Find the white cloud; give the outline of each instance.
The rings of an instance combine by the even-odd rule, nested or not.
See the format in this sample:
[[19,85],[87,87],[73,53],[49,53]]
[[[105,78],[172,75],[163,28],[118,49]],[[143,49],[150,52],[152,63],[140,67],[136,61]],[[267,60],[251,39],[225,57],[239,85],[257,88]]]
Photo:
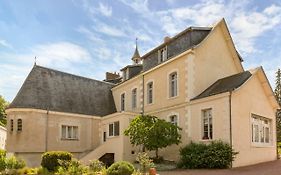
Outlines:
[[31,54],[38,57],[38,62],[45,65],[49,65],[56,64],[60,63],[60,64],[64,63],[64,64],[81,62],[85,62],[90,60],[90,55],[88,51],[80,46],[72,43],[66,42],[59,42],[57,43],[46,44],[38,45],[36,46],[32,49]]
[[99,3],[99,6],[98,11],[103,15],[109,17],[112,15],[112,7],[109,6],[102,3]]
[[[106,4],[99,2],[98,7],[95,6],[97,6],[93,1],[87,0],[82,0],[82,6],[84,9],[84,10],[88,12],[90,16],[93,16],[101,14],[102,15],[107,17],[111,17],[112,15],[112,7]],[[79,5],[81,4],[74,2],[74,4]]]
[[12,48],[12,44],[11,46],[7,41],[2,39],[2,41],[0,38],[0,46],[1,46],[11,49]]
[[122,37],[126,36],[126,35],[123,30],[110,25],[104,24],[106,23],[99,22],[98,21],[94,27],[93,25],[93,29],[98,32],[101,33],[111,36],[116,37]]
[[6,98],[10,101],[13,99],[27,75],[31,68],[34,63],[34,57],[37,56],[37,64],[44,66],[58,69],[62,70],[66,70],[73,73],[79,73],[79,71],[75,65],[83,63],[87,64],[91,62],[90,58],[90,54],[87,50],[76,44],[68,42],[59,42],[57,43],[53,43],[37,45],[33,47],[26,53],[0,53],[0,59],[3,64],[0,65],[0,73],[1,77],[0,82],[0,92],[4,94]]
[[256,46],[256,39],[262,36],[266,31],[274,29],[276,27],[281,26],[281,6],[273,4],[260,11],[250,6],[250,1],[244,0],[238,3],[234,0],[230,1],[222,0],[202,0],[194,5],[185,6],[180,8],[173,8],[161,11],[153,11],[149,9],[148,1],[143,2],[138,0],[128,2],[127,0],[122,0],[120,1],[127,5],[140,15],[148,20],[154,19],[154,22],[161,26],[162,30],[169,35],[174,35],[189,26],[208,26],[215,23],[222,18],[225,17],[228,23],[232,35],[239,51],[246,55],[257,51]]

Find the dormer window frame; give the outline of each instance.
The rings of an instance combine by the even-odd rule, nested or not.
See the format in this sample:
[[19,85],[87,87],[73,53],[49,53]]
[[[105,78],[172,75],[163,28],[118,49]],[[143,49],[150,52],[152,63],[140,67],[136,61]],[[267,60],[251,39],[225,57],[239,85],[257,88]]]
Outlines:
[[161,63],[167,60],[168,56],[168,51],[167,47],[168,49],[167,45],[158,50],[158,63]]

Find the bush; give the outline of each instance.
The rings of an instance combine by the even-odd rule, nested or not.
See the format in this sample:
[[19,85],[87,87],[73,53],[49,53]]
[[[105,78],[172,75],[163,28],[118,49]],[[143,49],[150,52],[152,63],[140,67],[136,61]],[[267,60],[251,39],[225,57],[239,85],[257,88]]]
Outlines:
[[178,165],[181,168],[197,169],[204,168],[229,168],[237,153],[232,148],[228,143],[224,143],[221,141],[213,141],[209,144],[197,143],[191,143],[186,146],[185,147],[180,149],[180,161]]
[[98,160],[93,160],[89,162],[91,163],[90,164],[89,167],[91,171],[96,172],[100,172],[103,168],[104,170],[105,166],[104,163]]
[[6,168],[6,151],[5,150],[1,150],[0,148],[0,171],[4,171]]
[[60,166],[59,166],[56,174],[63,175],[67,174],[68,175],[79,175],[77,174],[81,175],[87,173],[88,169],[85,167],[83,167],[81,163],[76,159],[72,159],[71,161],[59,160],[59,162]]
[[6,159],[6,169],[19,169],[24,168],[26,164],[25,164],[24,160],[20,159],[18,159],[14,156],[11,157]]
[[17,174],[23,175],[27,175],[25,174],[30,175],[37,175],[38,173],[38,169],[34,168],[30,168],[26,167],[25,168],[19,169],[17,172]]
[[131,175],[134,171],[134,167],[131,163],[124,161],[119,161],[121,162],[117,162],[113,164],[108,168],[107,173],[109,175]]
[[41,164],[42,167],[47,169],[48,171],[53,172],[57,169],[60,164],[59,165],[59,160],[67,161],[70,162],[72,158],[72,154],[68,152],[60,151],[49,151],[51,152],[47,152],[42,155],[42,159]]

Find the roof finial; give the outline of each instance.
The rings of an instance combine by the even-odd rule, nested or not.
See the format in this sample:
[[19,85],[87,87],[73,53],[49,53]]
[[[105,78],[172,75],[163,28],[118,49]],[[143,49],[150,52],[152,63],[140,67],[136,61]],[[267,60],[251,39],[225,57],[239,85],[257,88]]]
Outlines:
[[37,57],[35,55],[34,61],[34,65],[36,65],[37,59]]
[[138,46],[138,38],[136,36],[136,49]]

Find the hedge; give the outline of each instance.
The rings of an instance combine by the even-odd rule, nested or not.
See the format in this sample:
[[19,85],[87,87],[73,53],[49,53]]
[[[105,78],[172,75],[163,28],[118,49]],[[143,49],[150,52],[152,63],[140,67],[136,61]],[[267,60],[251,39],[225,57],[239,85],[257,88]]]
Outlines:
[[181,168],[195,169],[206,168],[210,169],[214,168],[216,169],[229,168],[237,153],[232,148],[228,143],[225,143],[221,141],[213,141],[208,144],[200,143],[194,143],[192,142],[183,148],[180,149],[180,161],[178,165]]
[[60,151],[51,151],[49,152],[45,152],[42,156],[41,166],[45,168],[49,171],[54,172],[60,164],[59,165],[59,160],[65,161],[69,161],[70,162],[72,158],[72,154],[68,152]]

